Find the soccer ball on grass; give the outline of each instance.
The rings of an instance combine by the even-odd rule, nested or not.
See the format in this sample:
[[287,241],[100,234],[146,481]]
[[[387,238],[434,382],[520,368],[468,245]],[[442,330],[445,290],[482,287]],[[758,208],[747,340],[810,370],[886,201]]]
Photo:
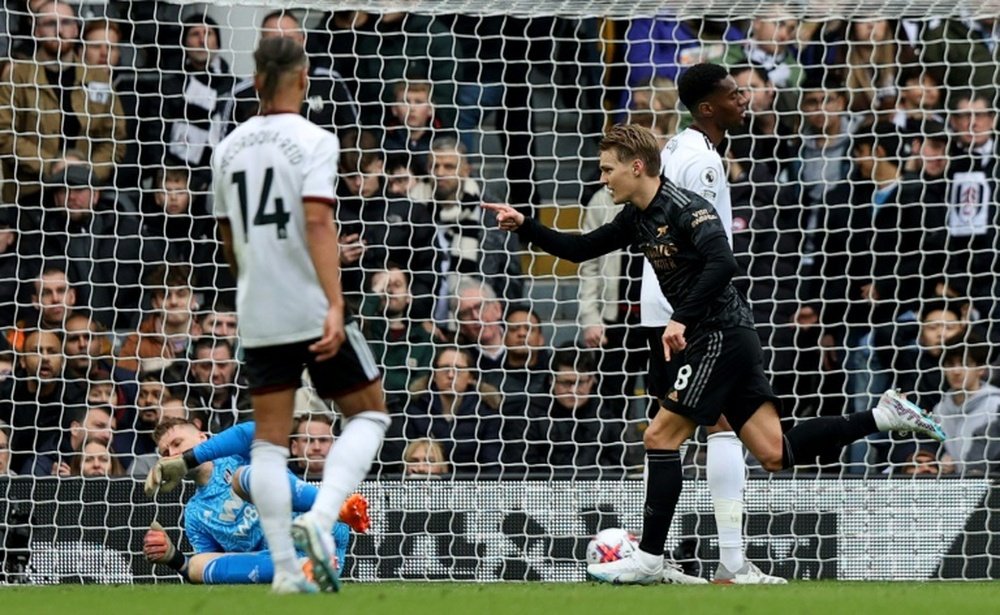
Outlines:
[[589,542],[586,552],[586,564],[608,563],[627,557],[638,548],[638,542],[635,536],[626,530],[619,528],[608,528],[598,532],[596,536]]

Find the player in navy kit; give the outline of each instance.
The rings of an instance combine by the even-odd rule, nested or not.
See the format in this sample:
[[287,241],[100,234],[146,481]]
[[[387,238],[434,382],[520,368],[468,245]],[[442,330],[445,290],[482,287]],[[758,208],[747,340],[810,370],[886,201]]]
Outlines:
[[765,469],[771,471],[814,462],[817,455],[840,448],[866,435],[882,431],[916,431],[943,441],[943,430],[921,410],[889,390],[873,410],[839,417],[826,417],[803,421],[783,435],[775,397],[763,368],[763,354],[747,300],[730,284],[737,265],[722,224],[712,205],[700,195],[678,187],[660,175],[660,149],[652,133],[638,125],[617,125],[608,132],[600,146],[601,180],[616,204],[626,204],[613,221],[585,235],[573,235],[552,230],[506,205],[483,205],[495,211],[501,229],[518,232],[521,238],[558,257],[578,263],[634,244],[650,261],[663,293],[675,310],[663,334],[664,358],[669,362],[678,351],[685,351],[684,362],[662,401],[662,406],[645,432],[647,475],[641,546],[629,557],[615,562],[588,565],[588,574],[604,582],[648,584],[662,582],[664,545],[683,483],[679,449],[699,425],[715,425],[723,414],[736,433]]

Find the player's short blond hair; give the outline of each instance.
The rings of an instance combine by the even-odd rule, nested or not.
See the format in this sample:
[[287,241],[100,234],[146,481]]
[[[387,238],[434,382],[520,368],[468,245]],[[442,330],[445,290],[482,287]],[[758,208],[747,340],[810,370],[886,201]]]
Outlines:
[[601,142],[599,148],[601,152],[614,150],[620,163],[636,159],[640,160],[644,163],[646,176],[658,177],[660,173],[660,147],[655,137],[650,130],[637,124],[617,124],[608,130]]

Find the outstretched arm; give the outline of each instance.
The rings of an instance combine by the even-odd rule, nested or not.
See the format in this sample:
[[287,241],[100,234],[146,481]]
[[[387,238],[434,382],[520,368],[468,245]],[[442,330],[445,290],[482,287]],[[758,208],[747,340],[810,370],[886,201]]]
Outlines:
[[251,421],[238,424],[223,431],[196,446],[183,454],[188,469],[192,469],[205,462],[231,456],[249,458],[251,446],[254,438],[255,428],[255,422]]
[[520,237],[535,244],[543,250],[554,256],[577,263],[594,258],[625,247],[631,243],[631,236],[622,221],[624,210],[610,222],[586,234],[574,234],[557,231],[546,227],[532,218],[528,218],[508,205],[483,203],[482,207],[496,214],[499,228],[506,231],[517,232]]

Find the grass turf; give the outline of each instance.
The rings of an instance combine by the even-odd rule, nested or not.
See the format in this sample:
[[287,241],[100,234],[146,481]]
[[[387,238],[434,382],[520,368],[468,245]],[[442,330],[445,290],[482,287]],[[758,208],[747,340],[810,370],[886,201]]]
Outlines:
[[525,584],[413,583],[348,584],[339,595],[271,596],[265,586],[202,586],[180,585],[7,587],[0,590],[0,610],[6,614],[70,614],[103,613],[242,615],[257,613],[295,615],[343,613],[351,615],[428,613],[434,615],[514,615],[570,613],[581,615],[619,613],[779,615],[808,614],[888,615],[922,613],[994,613],[1000,600],[1000,585],[993,583],[888,583],[800,582],[781,587],[660,586],[652,587],[619,587],[588,583],[566,584]]

